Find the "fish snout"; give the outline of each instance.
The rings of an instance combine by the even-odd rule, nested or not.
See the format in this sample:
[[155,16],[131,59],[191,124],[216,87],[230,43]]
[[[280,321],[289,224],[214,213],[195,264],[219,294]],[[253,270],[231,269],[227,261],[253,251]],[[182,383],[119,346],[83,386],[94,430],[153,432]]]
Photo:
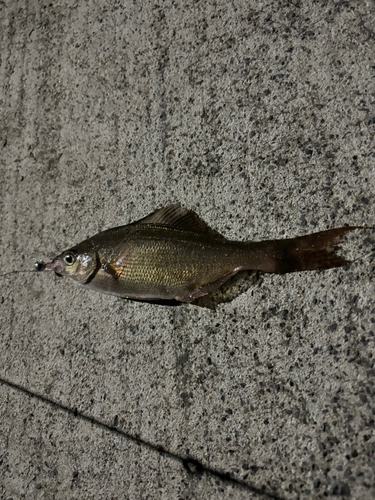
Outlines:
[[64,264],[60,258],[59,257],[55,257],[52,261],[45,264],[45,269],[50,269],[54,271],[57,276],[62,277],[65,268]]

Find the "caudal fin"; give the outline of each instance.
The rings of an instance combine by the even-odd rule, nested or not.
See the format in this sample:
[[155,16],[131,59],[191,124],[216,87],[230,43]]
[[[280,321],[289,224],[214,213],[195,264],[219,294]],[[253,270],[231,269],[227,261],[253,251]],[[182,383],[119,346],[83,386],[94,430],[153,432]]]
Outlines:
[[337,246],[343,236],[349,231],[357,229],[366,229],[359,226],[348,226],[324,231],[299,237],[289,239],[264,241],[252,244],[248,243],[250,252],[248,261],[246,267],[250,269],[273,273],[286,273],[300,271],[322,269],[328,269],[343,266],[350,262],[337,253]]

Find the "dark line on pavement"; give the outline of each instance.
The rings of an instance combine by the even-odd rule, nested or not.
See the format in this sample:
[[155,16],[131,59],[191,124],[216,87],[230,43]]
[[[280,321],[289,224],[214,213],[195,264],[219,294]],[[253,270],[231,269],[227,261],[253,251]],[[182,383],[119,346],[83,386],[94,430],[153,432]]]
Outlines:
[[180,462],[188,473],[197,476],[205,474],[213,477],[218,478],[222,481],[249,491],[258,495],[276,500],[283,500],[283,498],[275,494],[267,492],[264,490],[253,486],[244,481],[237,479],[227,472],[222,472],[206,466],[196,459],[189,456],[180,456],[166,449],[162,446],[153,444],[135,436],[131,435],[116,427],[101,421],[93,417],[80,413],[77,409],[68,407],[62,404],[30,390],[20,385],[2,378],[0,378],[0,383],[40,401],[73,416],[90,423],[95,426],[106,430],[121,436],[126,439],[144,447],[159,454]]

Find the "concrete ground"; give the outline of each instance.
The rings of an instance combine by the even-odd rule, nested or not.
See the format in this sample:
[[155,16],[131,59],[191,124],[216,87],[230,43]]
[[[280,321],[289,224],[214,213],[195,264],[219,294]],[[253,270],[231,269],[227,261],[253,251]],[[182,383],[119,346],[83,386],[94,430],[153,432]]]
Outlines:
[[[245,240],[293,236],[348,224],[375,224],[375,149],[375,5],[373,1],[266,1],[141,1],[6,0],[1,3],[1,98],[0,141],[1,273],[32,269],[35,260],[44,260],[103,229],[136,220],[174,201],[194,210],[213,227],[231,238]],[[375,366],[375,308],[373,235],[370,230],[349,244],[354,255],[365,255],[347,268],[320,272],[252,276],[231,301],[219,303],[215,309],[188,304],[176,308],[126,301],[89,291],[47,272],[1,275],[0,422],[0,499],[128,499],[375,498]]]

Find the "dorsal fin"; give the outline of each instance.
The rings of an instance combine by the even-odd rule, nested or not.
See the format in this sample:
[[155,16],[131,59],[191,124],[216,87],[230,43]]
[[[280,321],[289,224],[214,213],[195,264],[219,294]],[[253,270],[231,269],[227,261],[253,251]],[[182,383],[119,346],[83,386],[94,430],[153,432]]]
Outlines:
[[173,204],[166,207],[163,207],[157,210],[153,213],[138,221],[132,224],[158,224],[198,233],[211,234],[218,238],[225,239],[225,237],[215,230],[211,228],[194,212],[185,208],[184,208],[177,204]]

